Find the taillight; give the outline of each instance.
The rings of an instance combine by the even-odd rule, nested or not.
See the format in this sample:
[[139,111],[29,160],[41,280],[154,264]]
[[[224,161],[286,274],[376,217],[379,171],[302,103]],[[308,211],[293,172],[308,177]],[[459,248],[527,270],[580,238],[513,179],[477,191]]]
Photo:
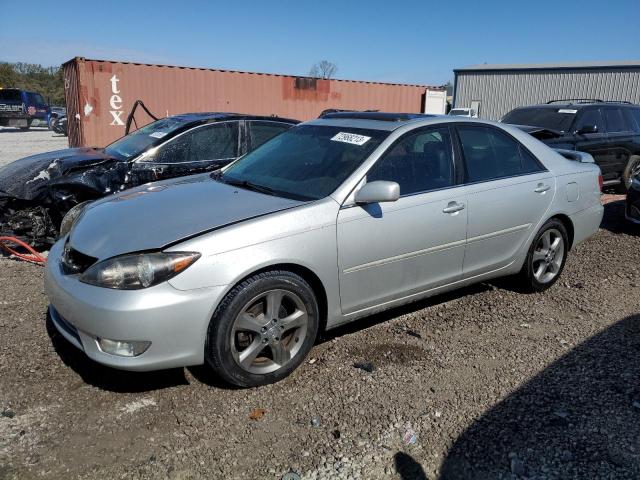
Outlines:
[[600,175],[598,176],[598,180],[600,191],[602,191],[603,187],[603,177],[604,176]]

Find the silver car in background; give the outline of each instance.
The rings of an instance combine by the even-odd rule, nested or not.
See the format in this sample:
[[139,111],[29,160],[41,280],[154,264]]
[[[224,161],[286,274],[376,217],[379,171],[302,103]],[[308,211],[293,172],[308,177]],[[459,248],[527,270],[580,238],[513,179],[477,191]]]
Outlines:
[[207,363],[224,380],[240,386],[255,386],[281,380],[304,360],[320,332],[382,310],[495,277],[513,275],[530,291],[544,291],[558,280],[570,249],[596,232],[604,212],[600,203],[599,170],[589,155],[572,152],[564,156],[513,126],[463,118],[369,112],[330,114],[287,131],[218,172],[150,184],[94,202],[66,220],[69,229],[51,250],[44,280],[50,301],[50,318],[61,334],[95,361],[121,369],[150,370]]

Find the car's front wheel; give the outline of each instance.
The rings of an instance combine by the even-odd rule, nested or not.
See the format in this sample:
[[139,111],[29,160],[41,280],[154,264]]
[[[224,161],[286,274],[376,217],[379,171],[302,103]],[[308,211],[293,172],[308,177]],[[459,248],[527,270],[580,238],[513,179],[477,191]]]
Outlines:
[[537,233],[529,249],[527,257],[520,273],[521,282],[527,291],[538,292],[548,289],[557,281],[564,267],[569,246],[567,231],[564,225],[560,220],[554,218],[547,221]]
[[640,156],[632,156],[629,161],[623,173],[622,177],[621,192],[626,193],[629,189],[634,178],[640,175]]
[[318,332],[319,316],[317,301],[312,289],[302,277],[289,271],[269,271],[252,276],[235,287],[227,294],[216,310],[209,326],[205,352],[207,363],[224,380],[241,387],[252,387],[277,382],[291,373],[304,359],[314,344]]

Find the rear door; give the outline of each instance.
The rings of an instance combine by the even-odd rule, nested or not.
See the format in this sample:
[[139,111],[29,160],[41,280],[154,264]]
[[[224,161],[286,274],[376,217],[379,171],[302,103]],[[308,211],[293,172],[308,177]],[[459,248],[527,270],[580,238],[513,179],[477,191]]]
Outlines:
[[509,265],[547,211],[554,196],[555,179],[528,150],[510,135],[498,128],[484,125],[461,124],[457,128],[464,159],[466,191],[468,206],[467,242],[462,276],[467,278],[489,272]]
[[363,205],[345,205],[339,212],[337,226],[340,293],[343,312],[349,313],[409,296],[458,280],[461,276],[467,223],[466,201],[463,188],[456,179],[452,137],[449,127],[414,130],[406,134],[390,147],[366,175],[366,182],[382,180],[397,182],[400,186],[400,199],[394,202]]

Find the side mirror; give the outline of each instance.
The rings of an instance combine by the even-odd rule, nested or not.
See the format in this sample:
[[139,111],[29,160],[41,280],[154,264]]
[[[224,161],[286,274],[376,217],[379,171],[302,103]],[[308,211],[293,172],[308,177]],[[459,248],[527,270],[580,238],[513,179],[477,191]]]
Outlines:
[[399,199],[400,193],[400,188],[398,183],[389,181],[374,181],[365,184],[355,195],[355,202],[358,204],[364,204],[388,202],[393,202]]
[[598,132],[598,127],[595,125],[583,125],[576,133],[580,135],[589,134],[593,134]]

